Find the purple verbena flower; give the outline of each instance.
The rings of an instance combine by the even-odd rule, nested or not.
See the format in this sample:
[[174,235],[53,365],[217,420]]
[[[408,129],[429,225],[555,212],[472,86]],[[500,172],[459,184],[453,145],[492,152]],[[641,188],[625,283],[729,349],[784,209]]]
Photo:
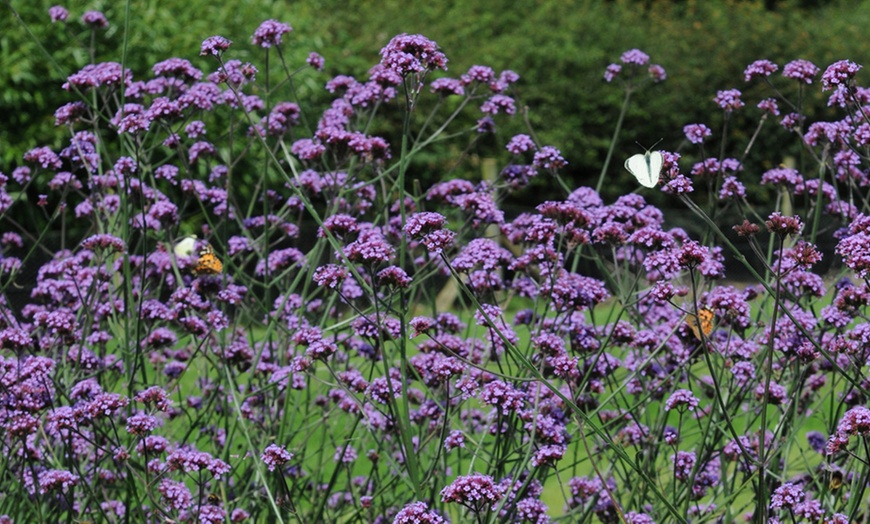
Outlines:
[[330,216],[323,220],[323,225],[318,230],[317,236],[321,238],[327,237],[325,231],[328,231],[340,239],[348,239],[353,233],[357,233],[361,228],[356,218],[346,214],[336,214]]
[[11,248],[17,248],[19,249],[24,247],[24,245],[22,237],[16,233],[12,232],[6,232],[1,234],[0,235],[0,245]]
[[476,126],[477,132],[482,134],[487,133],[495,133],[496,127],[494,120],[490,116],[485,116],[477,121]]
[[676,454],[671,456],[671,461],[673,462],[674,476],[677,480],[684,481],[688,480],[695,465],[696,460],[696,456],[694,452],[686,451],[678,451]]
[[408,338],[413,338],[421,334],[426,333],[435,328],[435,323],[433,319],[426,317],[415,317],[409,322],[409,326],[413,329]]
[[510,85],[516,83],[520,78],[519,74],[511,70],[505,70],[500,73],[498,78],[494,84],[490,82],[490,88],[495,92],[502,92]]
[[12,172],[12,177],[18,184],[22,185],[26,185],[31,179],[31,169],[26,166],[20,166]]
[[480,397],[482,403],[494,406],[501,414],[507,414],[521,409],[524,405],[526,394],[516,389],[510,384],[500,380],[496,380],[486,384],[482,389]]
[[763,400],[765,396],[765,392],[767,392],[767,403],[774,405],[782,405],[788,397],[788,393],[785,387],[781,386],[772,380],[766,389],[764,383],[759,384],[756,388],[754,393],[757,400]]
[[533,467],[550,466],[554,466],[563,458],[567,448],[565,445],[559,445],[549,444],[551,445],[546,445],[535,451],[532,456],[530,462]]
[[103,13],[98,11],[87,11],[82,15],[81,19],[84,24],[89,26],[94,29],[100,29],[108,27],[109,24],[108,21]]
[[191,122],[185,127],[184,131],[187,136],[192,139],[196,139],[206,134],[206,129],[205,125],[202,121],[196,120]]
[[305,264],[305,256],[298,248],[289,248],[272,251],[269,253],[265,260],[260,260],[254,269],[254,273],[259,276],[265,275],[267,270],[271,274],[276,274],[288,268],[301,266]]
[[761,78],[769,76],[778,70],[778,66],[774,63],[765,59],[757,60],[748,66],[747,67],[744,72],[744,78],[747,83],[754,78]]
[[403,33],[392,38],[388,44],[380,51],[381,59],[380,64],[404,77],[410,74],[421,74],[431,70],[440,69],[446,70],[447,58],[440,50],[436,43],[419,34],[413,35]]
[[189,153],[189,159],[191,164],[195,164],[200,157],[206,155],[210,156],[214,155],[216,151],[214,146],[209,142],[201,141],[194,143],[190,148]]
[[494,71],[491,67],[480,65],[472,65],[466,73],[461,76],[461,81],[463,85],[468,86],[475,82],[483,84],[489,84],[495,81],[496,76]]
[[807,440],[811,448],[820,454],[824,451],[825,439],[824,435],[817,431],[811,431],[806,434]]
[[131,434],[141,437],[151,433],[159,426],[159,420],[151,415],[141,414],[137,414],[129,417],[126,424],[126,430]]
[[84,239],[81,244],[82,248],[94,251],[98,249],[110,249],[117,252],[122,253],[126,252],[127,247],[124,241],[111,235],[105,234],[98,234]]
[[826,450],[827,454],[832,455],[845,450],[851,436],[860,436],[865,437],[870,435],[870,409],[862,406],[857,406],[850,409],[843,415],[838,423],[836,431],[829,439],[826,445]]
[[762,174],[761,184],[779,184],[792,190],[797,187],[803,185],[804,179],[800,173],[797,170],[789,168],[782,167],[769,170]]
[[460,476],[441,491],[441,501],[448,503],[457,503],[470,508],[474,511],[483,511],[487,508],[495,506],[504,496],[503,490],[495,483],[491,476],[479,474],[474,474],[465,476]]
[[322,56],[315,52],[311,52],[306,59],[306,63],[313,68],[318,71],[322,71],[326,62]]
[[196,516],[198,524],[223,524],[226,520],[226,511],[219,506],[210,504],[205,504],[199,507],[197,516]]
[[847,85],[849,80],[853,79],[862,66],[848,60],[840,60],[830,65],[825,71],[822,76],[822,82],[823,90],[829,90],[841,85]]
[[195,450],[196,449],[179,449],[167,455],[166,462],[167,467],[171,470],[179,470],[187,473],[205,470],[209,471],[215,479],[219,479],[224,475],[230,471],[229,465],[219,459],[213,458],[209,453]]
[[632,49],[625,52],[620,56],[620,60],[625,64],[628,64],[641,66],[646,65],[649,61],[650,57],[645,53],[637,49]]
[[508,144],[506,145],[506,149],[511,153],[515,155],[521,154],[527,151],[535,151],[537,147],[531,137],[525,134],[519,134],[512,137]]
[[809,145],[814,146],[820,145],[824,139],[838,146],[847,143],[851,134],[851,125],[844,121],[838,122],[816,122],[811,124],[804,137],[804,141]]
[[812,63],[806,60],[800,59],[787,63],[783,68],[782,75],[787,78],[793,79],[804,82],[807,84],[811,84],[813,79],[820,69]]
[[707,138],[711,136],[712,132],[708,127],[703,124],[691,124],[684,126],[683,131],[687,139],[694,144],[700,144]]
[[765,223],[769,232],[782,236],[797,235],[802,229],[803,225],[799,216],[784,216],[779,212],[773,212]]
[[158,386],[152,386],[142,391],[141,391],[134,396],[134,400],[148,405],[152,405],[160,411],[168,411],[171,405],[168,393],[165,390]]
[[632,446],[639,445],[650,438],[650,431],[648,427],[633,420],[632,420],[617,433],[617,439],[627,445]]
[[86,90],[92,88],[117,86],[123,84],[128,86],[133,75],[129,69],[124,70],[119,63],[111,62],[106,62],[95,64],[89,64],[84,67],[78,72],[68,77],[62,88],[69,91],[75,88]]
[[797,113],[793,112],[783,116],[779,124],[785,129],[791,131],[795,131],[799,129],[805,117]]
[[596,476],[592,478],[586,477],[574,477],[570,479],[568,483],[571,495],[568,505],[571,508],[582,508],[587,502],[594,501],[594,505],[590,508],[597,514],[602,514],[613,509],[613,502],[608,493],[616,490],[616,484],[612,478],[608,479],[606,489],[603,481]]
[[667,79],[667,75],[665,69],[661,65],[657,64],[653,64],[648,67],[648,72],[654,83],[659,83]]
[[534,154],[533,164],[537,167],[544,169],[550,169],[554,170],[559,169],[567,165],[567,161],[561,156],[561,152],[556,148],[551,146],[543,146],[540,150]]
[[289,33],[294,29],[288,24],[271,19],[263,22],[260,25],[255,31],[252,37],[252,43],[263,48],[269,48],[273,45],[280,45],[282,35]]
[[203,73],[191,64],[188,60],[180,58],[171,58],[157,63],[151,68],[155,75],[160,76],[175,77],[180,78],[187,82],[198,81],[202,78]]
[[349,261],[370,265],[375,265],[388,262],[395,255],[395,249],[378,233],[374,231],[361,234],[357,240],[346,246],[344,250]]
[[655,520],[647,514],[633,511],[629,511],[629,512],[625,514],[626,524],[655,524]]
[[220,56],[229,48],[232,42],[224,37],[217,35],[209,37],[202,42],[200,53],[201,56],[207,55]]
[[[401,383],[396,380],[389,381],[384,377],[379,377],[372,380],[365,394],[369,398],[380,404],[386,405],[390,403],[390,398],[401,398],[402,392]],[[392,383],[392,389],[390,386]]]
[[713,99],[715,103],[727,113],[733,112],[735,110],[743,107],[744,103],[740,100],[741,92],[735,88],[730,90],[723,90],[717,91],[717,95]]
[[447,451],[458,448],[466,448],[464,434],[459,430],[452,430],[445,439],[444,446]]
[[674,409],[680,410],[685,409],[692,411],[699,405],[700,401],[699,399],[695,397],[691,391],[683,389],[679,389],[672,394],[665,403],[665,411],[670,411]]
[[48,12],[52,23],[60,21],[61,22],[66,21],[69,15],[68,11],[64,7],[57,5],[50,7]]
[[316,268],[312,279],[320,286],[324,286],[333,289],[340,289],[343,282],[349,276],[349,272],[343,266],[332,264],[329,264]]
[[447,223],[447,219],[443,215],[433,212],[422,212],[414,214],[407,218],[407,222],[402,229],[411,239],[420,239],[434,232],[442,230]]
[[77,485],[82,478],[66,470],[52,469],[40,472],[38,477],[39,489],[41,495],[54,490],[65,492],[70,488]]
[[698,266],[706,260],[708,256],[708,248],[695,241],[690,241],[683,244],[679,250],[677,256],[677,262],[680,266],[685,267],[690,269]]
[[26,152],[23,157],[25,161],[31,162],[39,165],[44,169],[52,169],[56,170],[62,168],[62,162],[59,156],[47,147],[36,147]]
[[102,417],[110,417],[129,404],[129,399],[116,393],[100,393],[95,396],[93,400],[84,407],[83,411],[89,418],[94,419]]
[[176,481],[167,478],[163,478],[158,486],[158,490],[171,509],[180,510],[185,509],[193,504],[193,497],[188,488],[182,482]]
[[465,94],[464,86],[460,80],[449,78],[440,78],[432,81],[430,88],[431,92],[439,94],[443,96],[448,96],[452,95],[461,96]]
[[495,94],[483,103],[480,107],[481,112],[488,115],[496,115],[502,112],[509,115],[514,115],[516,111],[516,108],[514,99],[505,95]]
[[723,179],[718,198],[723,199],[745,198],[746,194],[746,190],[744,185],[734,176],[728,176]]
[[395,289],[400,289],[408,288],[412,280],[403,269],[396,266],[390,266],[379,271],[376,276],[378,285],[384,287],[391,287]]
[[478,265],[487,270],[495,270],[510,260],[511,256],[509,252],[500,247],[495,241],[485,238],[478,238],[469,242],[456,257],[453,261],[453,266],[459,271],[468,271]]
[[425,502],[413,502],[403,507],[394,517],[392,524],[443,524],[448,522],[434,510],[430,510]]
[[760,109],[766,113],[774,116],[779,116],[780,112],[776,100],[772,98],[768,98],[759,102],[757,106]]
[[337,448],[333,457],[333,461],[337,463],[351,464],[356,461],[358,457],[358,453],[354,447],[348,444],[346,445],[340,446]]
[[775,490],[771,498],[770,509],[775,510],[794,508],[806,498],[806,494],[798,485],[791,483],[784,483]]

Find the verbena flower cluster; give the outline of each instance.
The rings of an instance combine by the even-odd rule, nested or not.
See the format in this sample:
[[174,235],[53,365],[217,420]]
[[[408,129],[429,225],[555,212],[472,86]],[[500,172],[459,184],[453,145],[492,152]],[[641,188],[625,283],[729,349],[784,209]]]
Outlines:
[[[63,84],[73,100],[55,112],[56,123],[70,132],[64,148],[34,147],[8,176],[0,173],[1,216],[0,389],[2,432],[0,522],[247,522],[280,521],[406,523],[485,522],[547,523],[558,514],[573,522],[852,522],[867,507],[868,400],[870,233],[867,91],[856,83],[861,66],[842,60],[825,69],[820,82],[841,119],[809,123],[800,112],[781,116],[776,131],[802,148],[807,165],[757,169],[771,154],[740,146],[741,158],[702,156],[715,123],[686,123],[683,133],[698,151],[663,152],[660,191],[695,214],[701,234],[670,225],[665,214],[637,190],[606,203],[594,189],[562,179],[571,155],[533,140],[534,132],[504,138],[503,167],[496,180],[444,179],[422,187],[413,180],[414,155],[468,119],[471,137],[493,131],[517,109],[510,90],[520,75],[479,65],[446,77],[448,60],[436,43],[421,35],[400,34],[389,41],[366,77],[336,76],[323,82],[333,101],[316,117],[292,97],[280,98],[257,81],[273,73],[233,57],[238,44],[219,34],[205,39],[200,50],[209,71],[178,57],[159,62],[144,76],[112,62],[87,65]],[[709,105],[724,123],[737,111],[764,122],[795,106],[786,94],[812,87],[821,68],[801,59],[781,66],[761,59],[745,69],[744,81],[768,83],[776,89],[754,107],[737,88],[717,92]],[[68,220],[83,225],[81,237],[53,245],[11,216],[26,205],[44,211],[48,229]],[[608,67],[604,78],[626,77],[625,89],[636,89],[641,68],[657,83],[667,74],[636,48]],[[262,53],[279,52],[293,31],[288,23],[268,19],[249,40]],[[379,117],[406,124],[395,136],[419,137],[407,148],[368,131]],[[757,184],[793,205],[758,210],[746,198],[746,184]],[[433,129],[420,113],[449,97],[457,111]],[[537,202],[529,185],[559,183],[570,189],[561,200]],[[726,255],[745,261],[751,283],[728,279]],[[513,193],[532,205],[512,216],[500,204]],[[318,75],[326,59],[312,52],[299,74]],[[95,31],[109,25],[102,13],[90,12],[81,21]],[[53,6],[50,22],[67,21],[68,11]],[[825,256],[837,258],[828,273],[815,272]],[[27,288],[27,300],[12,300],[11,289]]]

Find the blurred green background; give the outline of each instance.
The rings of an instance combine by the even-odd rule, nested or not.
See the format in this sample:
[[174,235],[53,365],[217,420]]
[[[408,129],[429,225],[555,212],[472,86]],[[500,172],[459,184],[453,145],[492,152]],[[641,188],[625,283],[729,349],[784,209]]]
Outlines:
[[[209,73],[215,66],[198,54],[201,41],[218,33],[236,42],[232,57],[262,65],[262,52],[250,45],[250,36],[262,20],[274,18],[294,26],[282,46],[291,64],[300,64],[311,50],[326,58],[326,71],[304,77],[297,87],[313,121],[328,101],[323,84],[334,75],[345,74],[363,78],[391,37],[401,32],[421,33],[440,44],[450,61],[447,75],[458,76],[476,63],[516,71],[522,77],[514,92],[520,105],[529,107],[529,121],[540,142],[558,147],[569,162],[565,175],[576,185],[594,185],[606,154],[624,95],[619,85],[603,82],[603,69],[628,49],[639,48],[667,70],[668,79],[635,94],[617,150],[603,194],[609,200],[623,193],[630,176],[622,168],[622,159],[661,139],[660,149],[679,150],[684,124],[701,122],[713,129],[712,143],[719,144],[722,116],[711,100],[718,89],[742,89],[747,107],[732,121],[724,156],[738,157],[754,130],[759,114],[754,104],[773,93],[759,82],[744,83],[742,72],[755,59],[766,58],[782,65],[796,58],[808,59],[822,68],[843,57],[862,64],[870,55],[870,40],[863,36],[870,25],[870,3],[797,0],[738,1],[618,0],[614,1],[484,0],[473,2],[440,2],[333,0],[282,2],[263,0],[212,2],[197,0],[153,0],[128,3],[102,2],[68,5],[70,20],[65,24],[51,24],[47,12],[52,2],[5,1],[0,6],[0,170],[8,174],[19,163],[24,152],[40,144],[60,148],[66,137],[53,126],[55,108],[75,98],[59,87],[66,77],[91,60],[85,50],[90,36],[79,20],[84,10],[103,10],[112,25],[96,35],[96,61],[125,61],[136,78],[149,78],[153,63],[174,56],[186,58]],[[789,155],[801,157],[796,139],[770,121],[746,163],[748,172],[762,173]],[[528,131],[520,115],[499,128],[499,135],[479,145],[479,156],[499,152],[512,133]],[[806,112],[816,119],[826,119],[826,99],[817,83],[805,91]],[[434,177],[452,153],[446,148],[426,157],[428,171]],[[797,94],[797,84],[776,74],[772,78],[788,97]],[[537,182],[544,194],[551,190],[545,179]],[[680,151],[692,161],[693,147]]]

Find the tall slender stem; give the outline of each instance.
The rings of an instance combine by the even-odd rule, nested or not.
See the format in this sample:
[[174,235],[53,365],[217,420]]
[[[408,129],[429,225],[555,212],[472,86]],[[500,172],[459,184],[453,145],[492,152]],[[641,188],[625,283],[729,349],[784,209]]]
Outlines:
[[604,178],[608,170],[610,162],[614,152],[616,143],[622,127],[632,93],[631,86],[626,89],[624,100],[610,144],[605,161],[602,167],[596,187],[596,192],[600,193]]

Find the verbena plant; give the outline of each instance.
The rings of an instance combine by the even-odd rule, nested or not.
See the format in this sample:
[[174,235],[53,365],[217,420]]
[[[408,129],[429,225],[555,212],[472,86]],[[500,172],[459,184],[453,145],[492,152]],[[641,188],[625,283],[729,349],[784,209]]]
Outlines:
[[[291,26],[271,19],[255,30],[251,43],[264,51],[257,65],[232,58],[240,45],[218,35],[204,41],[200,52],[214,61],[210,75],[180,57],[159,62],[144,81],[117,63],[92,64],[71,75],[64,87],[79,99],[57,110],[56,123],[70,130],[69,146],[60,151],[38,146],[25,155],[25,165],[2,177],[3,247],[28,253],[2,258],[4,290],[33,286],[27,305],[3,304],[0,334],[3,452],[0,462],[1,522],[586,522],[848,522],[862,518],[868,474],[867,323],[870,222],[866,194],[870,124],[864,111],[868,91],[855,85],[856,64],[837,61],[820,76],[844,118],[833,122],[805,122],[800,93],[815,87],[820,68],[800,59],[780,67],[762,59],[746,68],[745,81],[769,82],[772,98],[759,102],[757,136],[776,117],[805,149],[807,170],[779,167],[760,174],[741,170],[747,155],[776,158],[745,143],[728,144],[730,114],[747,110],[738,90],[720,91],[714,99],[725,114],[717,154],[706,156],[712,132],[705,124],[687,124],[685,147],[697,147],[698,163],[680,167],[678,154],[666,150],[657,188],[694,213],[704,232],[699,239],[665,225],[665,216],[630,185],[613,204],[559,176],[563,153],[526,135],[502,138],[507,151],[494,181],[459,178],[466,153],[444,160],[445,180],[427,188],[416,182],[414,159],[434,141],[453,140],[466,152],[518,109],[510,92],[519,75],[476,65],[457,78],[444,77],[448,58],[422,35],[397,35],[363,80],[341,75],[325,83],[335,102],[319,115],[292,96],[296,77],[323,68],[323,58],[312,53],[306,67],[286,63],[281,50]],[[663,81],[665,70],[634,49],[606,69],[605,80],[623,80],[626,99],[647,80]],[[777,211],[761,217],[745,199],[744,180],[777,187]],[[837,273],[827,280],[812,272],[823,238],[836,239]],[[565,188],[565,200],[536,203],[527,185],[536,176]],[[725,252],[744,264],[756,282],[741,287],[725,280]],[[12,219],[13,206],[41,208],[49,225],[38,229]],[[509,193],[528,200],[528,212],[508,218],[498,206]],[[21,276],[41,251],[52,255],[31,283]],[[48,231],[70,226],[87,234],[50,244]],[[733,227],[755,258],[748,261],[724,232]],[[603,165],[599,184],[629,177],[608,165]],[[109,22],[97,11],[82,18],[97,32]],[[728,225],[717,218],[736,210],[746,221]],[[373,135],[376,128],[389,129],[398,143]],[[468,113],[479,115],[473,128],[458,125]],[[198,239],[186,238],[190,223],[199,224]],[[66,20],[66,10],[52,8],[53,20]]]

